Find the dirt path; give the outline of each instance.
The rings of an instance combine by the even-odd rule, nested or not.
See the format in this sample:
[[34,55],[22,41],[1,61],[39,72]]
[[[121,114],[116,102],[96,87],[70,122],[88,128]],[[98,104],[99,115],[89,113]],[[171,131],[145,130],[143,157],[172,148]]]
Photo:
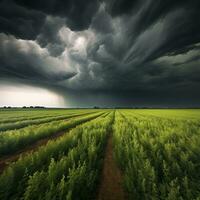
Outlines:
[[121,173],[116,164],[114,160],[113,153],[112,135],[110,135],[108,139],[108,142],[106,148],[102,175],[100,185],[98,192],[97,200],[124,200],[125,198],[124,192],[122,186],[122,177]]

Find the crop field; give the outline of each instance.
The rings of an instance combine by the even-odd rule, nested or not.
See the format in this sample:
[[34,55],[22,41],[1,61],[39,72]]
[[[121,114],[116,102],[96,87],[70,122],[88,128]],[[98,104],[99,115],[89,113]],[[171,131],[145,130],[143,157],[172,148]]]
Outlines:
[[126,199],[135,200],[200,200],[200,109],[195,109],[0,109],[0,200],[88,200],[122,200]]

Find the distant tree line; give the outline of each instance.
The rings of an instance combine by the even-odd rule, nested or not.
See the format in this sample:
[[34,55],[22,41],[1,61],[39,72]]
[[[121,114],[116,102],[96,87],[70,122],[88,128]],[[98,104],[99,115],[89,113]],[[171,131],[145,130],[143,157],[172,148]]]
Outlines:
[[[28,108],[33,109],[44,109],[47,107],[41,106],[22,106],[24,107],[20,107],[24,109],[30,109]],[[18,107],[4,106],[2,107],[5,109],[17,108]]]

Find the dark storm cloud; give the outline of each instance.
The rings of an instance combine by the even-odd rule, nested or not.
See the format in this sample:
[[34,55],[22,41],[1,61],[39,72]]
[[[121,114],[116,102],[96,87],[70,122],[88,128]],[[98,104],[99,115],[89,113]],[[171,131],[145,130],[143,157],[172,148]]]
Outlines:
[[166,21],[164,32],[167,36],[164,43],[156,50],[152,56],[152,58],[159,57],[163,55],[169,54],[172,55],[183,54],[187,52],[189,50],[195,49],[196,48],[196,44],[200,41],[200,16],[199,9],[194,8],[196,9],[192,10],[183,10],[172,13],[174,15],[169,16],[167,20]]
[[99,4],[99,0],[84,0],[86,1],[78,0],[52,0],[34,1],[28,0],[30,1],[24,0],[16,0],[14,1],[20,5],[24,6],[29,9],[33,10],[37,10],[47,14],[67,18],[67,25],[73,30],[81,30],[87,28],[90,24],[93,16],[96,12],[98,8]]
[[35,39],[40,32],[45,19],[45,15],[42,13],[37,11],[29,10],[16,4],[10,0],[2,0],[0,3],[0,32],[1,32],[14,35],[18,38],[27,39]]
[[94,17],[92,21],[91,27],[97,31],[98,32],[107,34],[105,33],[112,33],[113,31],[112,19],[110,15],[109,14],[105,12],[104,8],[101,7]]
[[[1,78],[13,78],[22,79],[25,81],[41,81],[41,80],[45,82],[49,81],[58,81],[65,80],[74,76],[76,73],[71,70],[65,71],[61,68],[65,65],[57,59],[51,57],[47,51],[32,41],[18,40],[12,36],[7,36],[4,34],[0,34],[0,44],[2,45],[0,49],[0,62],[1,60],[0,70]],[[54,69],[56,64],[57,70]]]
[[[24,80],[27,84],[39,82],[40,87],[47,87],[56,90],[64,95],[66,91],[71,93],[74,102],[79,102],[73,98],[80,99],[87,104],[89,98],[101,104],[104,98],[108,98],[108,102],[116,102],[120,104],[131,104],[132,101],[145,103],[144,99],[152,103],[166,100],[166,104],[182,98],[187,99],[187,103],[197,102],[200,98],[196,91],[200,86],[199,71],[200,39],[200,0],[168,0],[164,1],[142,0],[99,0],[73,0],[48,0],[41,1],[5,0],[0,2],[0,44],[0,78]],[[80,93],[82,98],[77,97]]]
[[103,2],[107,3],[106,4],[106,8],[109,13],[113,16],[116,16],[129,13],[133,10],[136,10],[136,8],[138,5],[140,1],[138,0],[108,0]]
[[174,64],[176,66],[177,65],[190,64],[192,62],[196,62],[200,61],[200,55],[196,55],[190,58],[184,62],[178,62]]
[[58,35],[59,30],[64,26],[65,22],[65,20],[61,18],[57,17],[55,18],[48,16],[47,16],[43,26],[41,30],[41,32],[37,37],[37,41],[40,45],[40,46],[44,48],[45,47],[48,49],[51,54],[51,55],[56,56],[60,55],[64,50],[65,46],[60,39]]
[[[74,30],[83,30],[89,27],[91,23],[93,17],[97,11],[99,6],[99,0],[89,0],[85,1],[77,0],[52,0],[36,1],[30,0],[26,1],[20,0],[2,0],[0,3],[0,31],[6,33],[14,35],[17,37],[25,39],[35,39],[38,34],[42,31],[41,29],[45,22],[45,18],[48,14],[56,17],[60,17],[64,19],[67,26]],[[47,26],[47,24],[44,25]]]

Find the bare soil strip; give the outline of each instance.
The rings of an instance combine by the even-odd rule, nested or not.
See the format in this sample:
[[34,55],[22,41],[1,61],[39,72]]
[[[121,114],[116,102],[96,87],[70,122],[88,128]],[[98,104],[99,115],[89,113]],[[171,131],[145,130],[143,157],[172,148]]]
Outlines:
[[123,200],[125,199],[125,195],[122,186],[122,176],[120,171],[115,162],[113,155],[113,148],[112,135],[110,135],[108,139],[107,145],[106,148],[104,161],[102,175],[100,183],[100,186],[98,191],[97,200]]
[[[28,153],[33,152],[38,150],[38,148],[42,146],[47,144],[49,142],[47,141],[58,139],[56,138],[60,137],[68,132],[72,129],[76,127],[77,126],[70,128],[69,128],[63,131],[58,132],[49,136],[39,140],[32,144],[31,144],[24,148],[10,155],[4,156],[0,158],[0,175],[3,172],[10,163],[18,160],[21,156],[23,157],[27,155]],[[80,124],[83,124],[96,118],[97,117],[90,119],[87,121]],[[102,115],[97,116],[98,117]]]

